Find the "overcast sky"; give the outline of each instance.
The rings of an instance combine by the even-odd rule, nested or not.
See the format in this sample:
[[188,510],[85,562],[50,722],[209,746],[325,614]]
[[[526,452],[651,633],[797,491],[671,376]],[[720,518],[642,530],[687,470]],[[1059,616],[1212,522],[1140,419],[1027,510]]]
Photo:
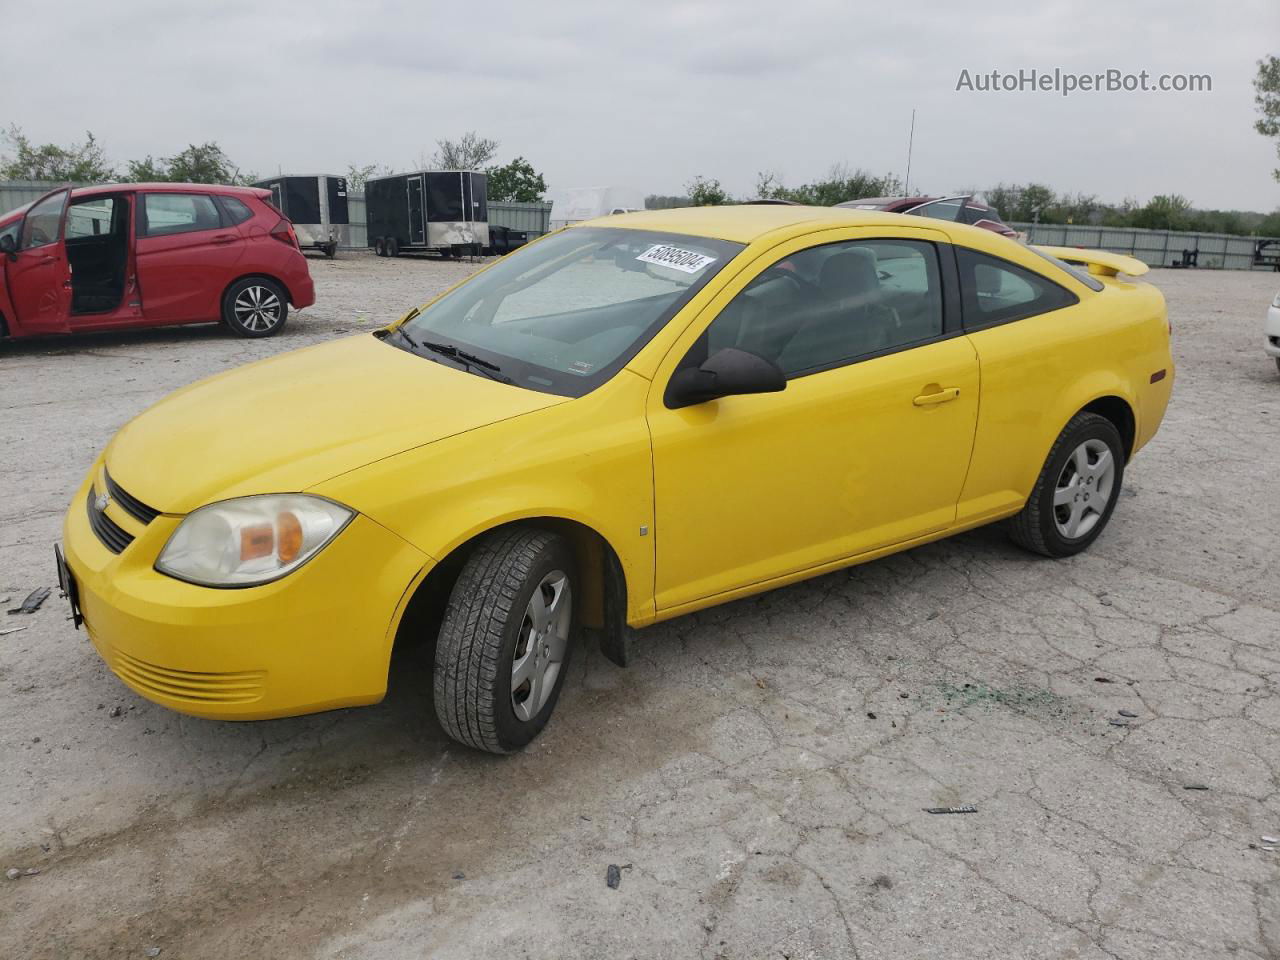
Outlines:
[[[1280,52],[1280,3],[1074,2],[1006,3],[695,0],[622,3],[592,0],[365,3],[223,2],[188,6],[173,0],[131,0],[70,4],[0,1],[5,48],[0,123],[18,123],[33,140],[64,142],[94,131],[114,161],[173,154],[192,141],[216,140],[242,168],[259,172],[345,172],[348,164],[382,163],[410,169],[436,140],[472,130],[501,141],[500,161],[524,154],[555,188],[614,185],[649,193],[678,193],[695,174],[719,178],[733,193],[751,193],[758,171],[773,170],[789,185],[812,180],[840,161],[878,173],[904,173],[911,109],[917,109],[912,184],[933,193],[1032,180],[1114,201],[1177,191],[1199,206],[1270,210],[1280,205],[1274,145],[1255,132],[1252,80],[1259,56]],[[1022,69],[1211,74],[1209,93],[957,93],[959,74]]]

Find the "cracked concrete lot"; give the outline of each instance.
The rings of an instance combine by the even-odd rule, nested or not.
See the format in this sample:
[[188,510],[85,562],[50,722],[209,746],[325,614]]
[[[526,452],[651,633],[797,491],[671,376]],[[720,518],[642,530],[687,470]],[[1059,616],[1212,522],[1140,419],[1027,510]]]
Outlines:
[[[107,671],[54,595],[35,615],[1,617],[0,670],[0,867],[40,873],[0,882],[0,956],[25,958],[244,957],[893,958],[1252,958],[1280,957],[1280,853],[1261,850],[1260,836],[1280,834],[1280,376],[1261,350],[1261,319],[1280,282],[1274,275],[1183,270],[1152,274],[1169,299],[1179,371],[1165,427],[1132,465],[1112,525],[1087,554],[1058,563],[1023,554],[991,528],[649,629],[636,635],[637,664],[618,671],[592,650],[578,655],[555,719],[527,753],[500,760],[447,742],[434,720],[424,651],[398,656],[389,697],[376,707],[271,722],[229,724],[183,718],[134,696]],[[473,267],[350,256],[312,263],[320,300],[276,340],[245,343],[210,327],[1,345],[0,598],[54,583],[51,550],[70,496],[96,452],[125,420],[176,387],[241,362],[380,324]],[[972,815],[930,815],[921,808],[974,803]],[[605,886],[608,865],[622,866],[618,890]]]

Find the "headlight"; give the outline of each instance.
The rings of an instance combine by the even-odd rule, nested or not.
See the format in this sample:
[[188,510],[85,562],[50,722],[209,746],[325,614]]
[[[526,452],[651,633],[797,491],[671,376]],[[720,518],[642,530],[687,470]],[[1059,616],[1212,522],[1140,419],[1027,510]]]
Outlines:
[[213,587],[236,587],[262,584],[284,576],[310,559],[345,527],[355,514],[351,510],[323,498],[298,494],[249,496],[200,507],[185,518],[164,547],[156,563],[156,570],[182,580]]

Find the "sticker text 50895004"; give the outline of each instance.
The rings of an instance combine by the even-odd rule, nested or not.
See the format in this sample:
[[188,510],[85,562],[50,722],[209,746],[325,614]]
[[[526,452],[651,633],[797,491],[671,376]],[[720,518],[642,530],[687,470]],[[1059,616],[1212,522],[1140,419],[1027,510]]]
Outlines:
[[655,244],[635,259],[641,261],[691,274],[697,273],[718,258],[665,244]]

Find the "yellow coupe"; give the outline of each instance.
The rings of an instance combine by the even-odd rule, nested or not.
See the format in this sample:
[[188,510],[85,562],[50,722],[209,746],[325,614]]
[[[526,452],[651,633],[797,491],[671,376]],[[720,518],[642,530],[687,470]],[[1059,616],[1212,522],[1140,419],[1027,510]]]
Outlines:
[[252,720],[376,702],[384,696],[395,641],[435,632],[434,705],[445,730],[464,744],[499,753],[521,748],[543,728],[558,699],[576,637],[590,630],[611,659],[625,664],[630,630],[1004,519],[1018,544],[1056,558],[1082,551],[1104,530],[1118,499],[1125,464],[1158,430],[1174,380],[1165,304],[1158,290],[1133,278],[1147,268],[1131,258],[1074,249],[1046,252],[971,226],[856,210],[749,205],[626,214],[567,228],[498,261],[386,329],[282,355],[210,378],[173,394],[122,428],[91,468],[65,519],[61,581],[100,655],[131,689],[167,707],[203,717]]

